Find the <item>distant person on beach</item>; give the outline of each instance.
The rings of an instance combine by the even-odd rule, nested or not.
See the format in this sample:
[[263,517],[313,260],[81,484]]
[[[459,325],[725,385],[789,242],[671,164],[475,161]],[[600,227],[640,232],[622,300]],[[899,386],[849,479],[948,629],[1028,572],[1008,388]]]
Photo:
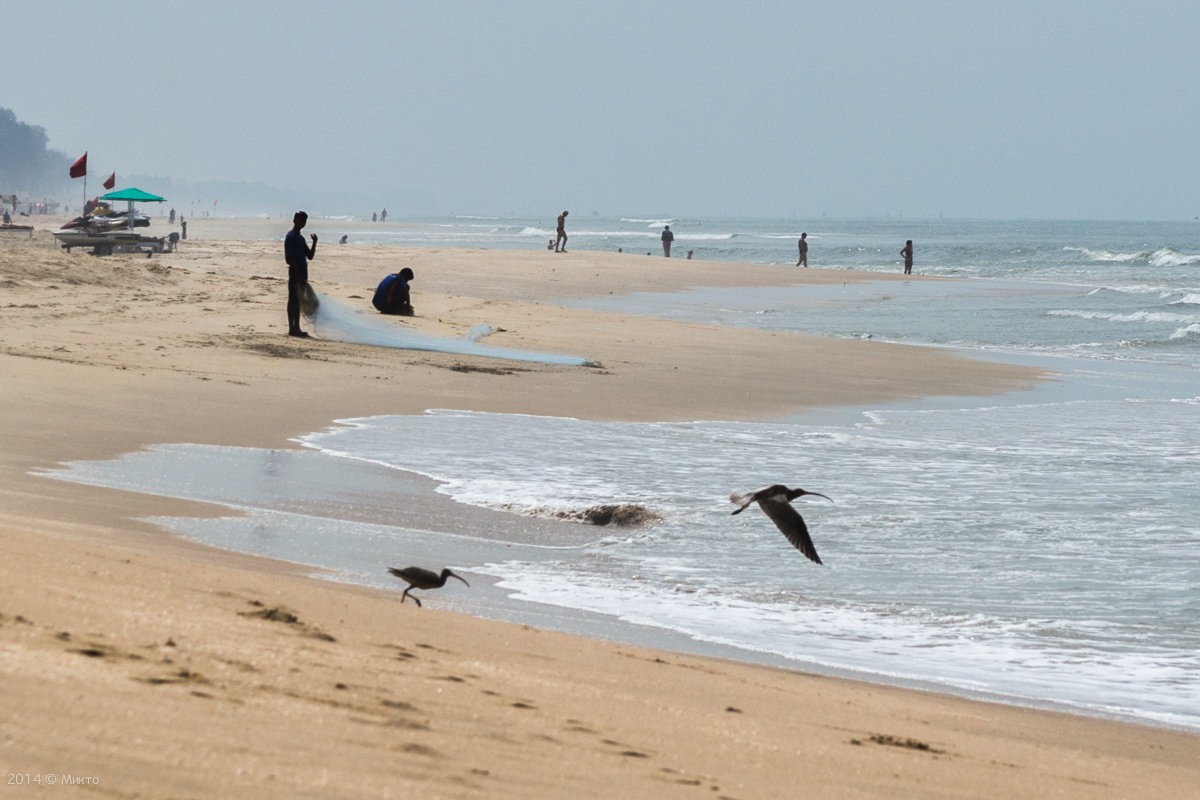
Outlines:
[[343,244],[343,245],[348,243],[348,235],[345,234],[341,236],[339,240],[339,244]]
[[904,258],[904,274],[911,274],[913,265],[913,244],[912,240],[906,240],[906,246],[899,252]]
[[807,234],[806,232],[802,233],[798,241],[798,251],[799,255],[797,265],[798,266],[808,267],[807,260],[808,248],[808,244],[806,240]]
[[694,251],[692,250],[688,250],[687,253],[687,260],[692,260]]
[[372,215],[372,222],[377,222],[378,220],[378,216],[377,212],[373,212]]
[[385,207],[380,214],[380,222],[386,222],[388,214],[387,210]]
[[664,229],[661,235],[661,239],[664,256],[669,258],[672,243],[674,238],[673,234],[670,230],[669,226],[664,226]]
[[303,211],[297,211],[293,219],[293,228],[286,234],[284,242],[285,260],[289,268],[287,312],[289,328],[288,336],[306,337],[310,334],[300,329],[301,299],[308,280],[308,260],[315,258],[316,247],[318,240],[317,234],[311,234],[311,247],[305,244],[302,232],[307,223],[308,215]]
[[409,281],[414,280],[414,274],[411,268],[405,267],[397,273],[386,276],[379,284],[372,299],[372,303],[376,309],[385,314],[412,316],[414,312],[410,299],[410,292]]
[[169,217],[169,223],[174,225],[176,217],[176,210],[171,207]]
[[565,231],[565,222],[569,212],[565,210],[557,217],[557,231],[554,250],[557,252],[566,252],[567,235]]

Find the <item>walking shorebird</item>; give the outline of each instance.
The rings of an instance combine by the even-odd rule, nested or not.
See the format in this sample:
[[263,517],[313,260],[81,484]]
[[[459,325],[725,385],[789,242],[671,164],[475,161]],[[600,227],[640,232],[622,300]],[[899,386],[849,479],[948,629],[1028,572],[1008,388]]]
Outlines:
[[808,558],[818,564],[822,563],[816,551],[803,518],[791,505],[791,501],[803,495],[813,495],[830,500],[826,495],[801,489],[790,489],[784,485],[774,484],[748,492],[731,494],[730,501],[740,506],[731,513],[735,515],[744,511],[752,502],[757,502],[761,508],[790,542]]
[[[402,594],[402,604],[413,588],[425,590],[444,587],[448,577],[454,577],[469,586],[467,581],[447,568],[439,574],[420,567],[412,566],[404,568],[387,568],[392,575],[405,581],[409,584]],[[413,594],[412,598],[420,608],[421,604],[420,600]]]

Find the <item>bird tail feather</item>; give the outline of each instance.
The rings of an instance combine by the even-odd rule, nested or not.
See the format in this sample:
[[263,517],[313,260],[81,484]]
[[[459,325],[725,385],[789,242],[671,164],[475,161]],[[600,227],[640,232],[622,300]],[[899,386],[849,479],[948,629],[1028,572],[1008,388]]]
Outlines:
[[733,515],[739,514],[747,508],[753,500],[754,496],[753,492],[747,493],[733,493],[730,497],[731,502],[740,506],[731,513]]

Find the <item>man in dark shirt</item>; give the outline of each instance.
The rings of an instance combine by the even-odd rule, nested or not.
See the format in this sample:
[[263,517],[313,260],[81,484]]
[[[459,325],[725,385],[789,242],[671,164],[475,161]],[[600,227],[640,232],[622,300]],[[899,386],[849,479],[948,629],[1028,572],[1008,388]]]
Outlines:
[[674,238],[673,234],[670,230],[669,226],[664,226],[664,229],[661,235],[661,241],[665,257],[670,257],[671,246]]
[[300,329],[301,298],[308,280],[308,260],[314,258],[318,239],[317,234],[311,234],[312,247],[307,246],[301,232],[307,223],[308,215],[303,211],[298,211],[294,216],[292,229],[286,234],[284,242],[285,260],[289,267],[287,313],[290,336],[306,337],[310,334]]
[[379,284],[373,297],[372,302],[375,308],[384,314],[391,314],[412,316],[414,312],[411,304],[409,282],[415,277],[411,268],[405,267],[399,273],[386,276]]

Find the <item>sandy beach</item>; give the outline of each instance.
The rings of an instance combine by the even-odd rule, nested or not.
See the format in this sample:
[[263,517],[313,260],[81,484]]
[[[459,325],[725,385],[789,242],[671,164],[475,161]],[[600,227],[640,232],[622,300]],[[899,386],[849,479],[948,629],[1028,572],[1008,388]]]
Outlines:
[[0,666],[6,689],[2,710],[4,779],[11,792],[54,791],[79,780],[104,797],[938,797],[1187,798],[1200,786],[1200,737],[1186,733],[616,644],[446,613],[432,597],[421,610],[390,593],[315,580],[298,567],[201,547],[138,520],[148,516],[228,513],[202,504],[53,481],[34,473],[70,460],[108,458],[166,441],[287,449],[292,438],[349,417],[451,408],[607,420],[758,420],[816,407],[1018,390],[1051,377],[1023,367],[972,361],[950,351],[699,325],[564,308],[556,300],[703,286],[767,286],[886,280],[886,276],[589,252],[502,251],[338,245],[336,225],[312,220],[322,240],[310,274],[320,293],[350,304],[366,304],[380,277],[410,265],[417,316],[394,321],[422,333],[461,338],[475,325],[490,325],[489,345],[586,356],[594,365],[575,368],[286,337],[283,220],[189,220],[189,237],[175,254],[98,256],[59,250],[49,233],[62,220],[38,219],[35,238],[0,241],[2,410],[7,432],[0,440]]

